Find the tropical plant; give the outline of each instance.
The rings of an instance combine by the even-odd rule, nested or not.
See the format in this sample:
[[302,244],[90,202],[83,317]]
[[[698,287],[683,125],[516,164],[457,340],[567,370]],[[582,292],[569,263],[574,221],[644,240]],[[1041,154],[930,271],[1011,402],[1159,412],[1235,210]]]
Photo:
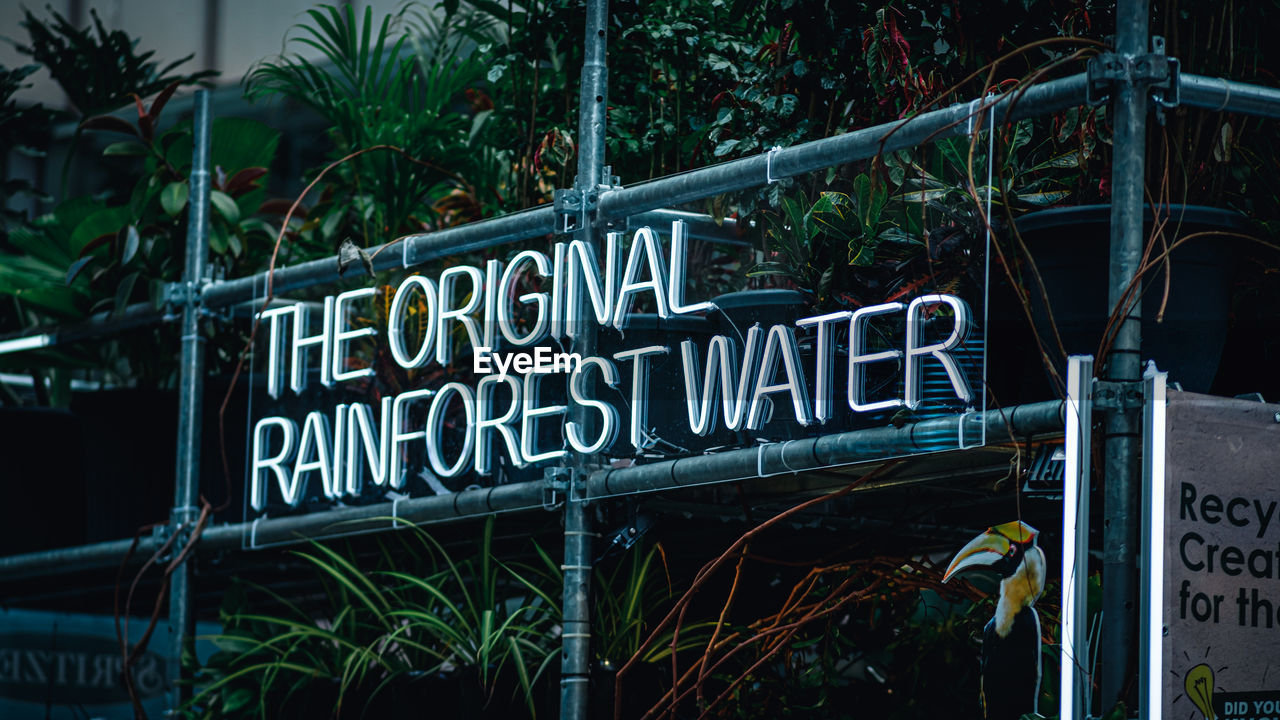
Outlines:
[[447,13],[441,20],[411,4],[375,23],[371,7],[358,19],[351,5],[307,10],[308,22],[296,26],[298,34],[289,39],[290,46],[321,53],[326,63],[314,63],[296,52],[262,62],[244,78],[245,93],[251,100],[276,95],[293,99],[320,114],[329,124],[337,158],[372,149],[338,166],[318,206],[312,208],[307,218],[319,224],[321,239],[333,243],[349,236],[363,237],[366,245],[438,226],[439,217],[432,205],[455,189],[472,189],[466,177],[472,164],[468,150],[482,119],[459,107],[466,94],[484,76],[485,66],[471,48],[491,30],[492,24],[470,13]]
[[[86,130],[116,132],[133,138],[106,146],[103,158],[117,175],[138,177],[127,193],[68,198],[34,221],[9,228],[9,251],[0,255],[0,294],[17,300],[30,323],[77,321],[104,310],[118,316],[129,304],[151,300],[158,308],[166,302],[165,287],[181,278],[187,222],[187,208],[193,137],[189,122],[158,132],[162,110],[178,86],[175,82],[146,105],[140,100],[135,124],[112,115],[90,117],[80,126]],[[213,166],[209,241],[213,264],[221,273],[257,269],[269,254],[276,229],[259,215],[266,199],[263,184],[280,134],[256,121],[226,117],[213,121],[210,161]],[[115,368],[152,385],[164,385],[176,366],[153,353],[131,353],[127,368]],[[103,365],[103,358],[117,354],[110,343],[97,348],[97,363],[87,351],[78,359],[65,355],[43,355],[45,365]],[[228,358],[232,349],[220,348]]]
[[148,97],[173,84],[188,85],[217,75],[213,70],[182,75],[172,74],[175,69],[194,58],[194,53],[162,66],[153,58],[154,51],[138,52],[138,41],[122,31],[106,29],[94,8],[89,8],[94,28],[79,29],[55,10],[50,9],[53,21],[42,21],[27,9],[20,24],[29,34],[29,45],[15,44],[17,51],[29,56],[48,69],[52,77],[66,93],[73,107],[84,117],[110,112],[127,104],[137,96]]
[[[62,90],[81,119],[114,111],[139,98],[151,96],[173,85],[182,86],[199,83],[217,75],[216,71],[209,70],[186,74],[174,74],[175,69],[194,58],[194,53],[163,66],[153,58],[155,51],[138,52],[138,40],[119,30],[107,30],[95,10],[90,8],[93,28],[78,28],[51,7],[52,20],[43,21],[26,9],[20,25],[27,31],[29,44],[25,45],[12,41],[18,52],[29,56],[46,69]],[[62,169],[62,187],[66,194],[71,164],[79,144],[83,128],[77,128]]]
[[[25,80],[39,69],[39,65],[28,65],[10,69],[0,64],[0,146],[33,157],[42,157],[46,154],[42,148],[45,144],[49,127],[58,113],[39,104],[27,105],[14,100],[14,95],[20,90],[31,86]],[[0,243],[6,236],[9,228],[25,219],[24,214],[10,207],[9,200],[29,195],[39,200],[47,200],[47,196],[40,193],[26,179],[8,177],[0,183]]]
[[[74,149],[84,132],[111,131],[129,134],[132,140],[107,146],[102,159],[118,182],[85,197],[68,197],[33,221],[6,211],[4,241],[0,246],[0,293],[13,303],[20,326],[81,320],[98,311],[122,312],[128,304],[147,299],[163,305],[165,285],[180,278],[192,140],[189,122],[164,130],[160,114],[180,87],[211,74],[174,75],[171,71],[186,59],[161,67],[151,52],[137,53],[137,42],[116,31],[108,32],[94,14],[95,30],[78,30],[59,14],[46,24],[27,11],[23,24],[30,36],[30,45],[18,48],[44,64],[81,113],[109,111],[130,100],[138,108],[135,123],[109,113],[89,116],[78,125],[63,175],[79,158]],[[261,248],[275,231],[255,216],[265,199],[260,185],[273,158],[278,133],[251,121],[222,118],[215,122],[213,147],[214,185],[210,243],[220,270],[241,269],[263,256]],[[50,377],[50,401],[59,406],[69,402],[69,368],[94,367],[141,379],[147,385],[165,384],[175,366],[161,354],[123,351],[120,345],[139,341],[133,337],[94,347],[35,352],[6,362],[35,362],[35,374]],[[49,141],[47,125],[55,114],[41,107],[21,108],[9,98],[36,65],[4,73],[5,106],[2,130],[13,147],[40,155]],[[31,190],[17,180],[5,183],[5,195]],[[159,328],[140,342],[153,343]],[[35,383],[43,400],[45,381]]]
[[868,265],[890,226],[880,218],[887,194],[882,184],[873,188],[867,175],[861,175],[855,183],[861,194],[852,196],[834,191],[822,192],[811,205],[802,195],[782,196],[778,213],[767,210],[757,213],[764,220],[763,233],[769,255],[748,272],[749,277],[780,276],[812,294],[820,305],[827,303],[833,288],[845,288],[843,269],[851,265]]
[[548,590],[498,560],[493,551],[493,517],[485,521],[477,554],[455,560],[434,537],[414,525],[405,533],[399,553],[408,552],[409,563],[395,560],[389,547],[382,545],[382,569],[362,570],[362,561],[318,542],[294,555],[311,565],[328,591],[326,602],[312,608],[259,587],[284,613],[272,614],[247,610],[244,594],[229,595],[224,607],[224,633],[213,640],[221,649],[197,673],[198,693],[182,710],[192,718],[271,717],[303,706],[318,693],[329,705],[322,711],[332,717],[358,717],[382,694],[436,677],[471,678],[479,707],[505,703],[509,695],[534,714],[534,686],[555,655],[550,645],[557,616],[551,611]]

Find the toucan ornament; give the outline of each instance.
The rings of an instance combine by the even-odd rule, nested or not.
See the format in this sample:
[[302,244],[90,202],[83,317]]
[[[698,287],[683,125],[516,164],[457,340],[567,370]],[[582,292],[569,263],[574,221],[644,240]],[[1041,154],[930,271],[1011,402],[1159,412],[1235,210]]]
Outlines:
[[990,720],[1017,720],[1026,714],[1037,712],[1041,670],[1040,622],[1034,604],[1044,590],[1046,563],[1044,553],[1036,544],[1037,530],[1019,520],[992,527],[971,541],[957,553],[944,574],[943,583],[960,573],[976,569],[992,570],[1001,576],[999,598],[994,617],[985,625],[981,664],[981,701],[984,717]]

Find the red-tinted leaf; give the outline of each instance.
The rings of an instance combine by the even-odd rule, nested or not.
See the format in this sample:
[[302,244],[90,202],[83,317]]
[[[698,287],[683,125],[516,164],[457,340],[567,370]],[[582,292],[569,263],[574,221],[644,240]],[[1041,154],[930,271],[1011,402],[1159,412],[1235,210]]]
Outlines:
[[262,167],[252,167],[243,169],[234,174],[226,184],[225,192],[237,198],[240,194],[259,187],[256,181],[263,177],[267,173],[267,169]]
[[[260,213],[268,215],[275,215],[282,216],[288,213],[293,201],[282,198],[276,198],[264,201],[259,209]],[[294,218],[305,219],[307,215],[307,208],[303,205],[299,205],[297,209],[294,213]]]
[[117,233],[111,232],[99,236],[88,242],[81,251],[79,257],[85,257],[104,245],[115,241]]
[[114,116],[106,115],[102,115],[89,118],[83,121],[80,125],[80,129],[100,130],[107,131],[118,132],[132,135],[136,137],[141,137],[137,128],[126,121]]
[[80,258],[71,265],[67,272],[65,280],[65,285],[70,286],[85,267],[85,266],[96,258],[89,256]]
[[152,102],[150,109],[149,114],[153,120],[157,120],[164,107],[181,84],[182,80],[175,80],[158,94]]

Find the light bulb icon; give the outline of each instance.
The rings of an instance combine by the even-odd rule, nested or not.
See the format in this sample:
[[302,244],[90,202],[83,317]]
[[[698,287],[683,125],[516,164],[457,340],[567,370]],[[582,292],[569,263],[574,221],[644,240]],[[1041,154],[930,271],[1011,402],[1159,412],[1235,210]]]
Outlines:
[[1187,695],[1204,716],[1205,720],[1216,720],[1213,704],[1214,680],[1213,670],[1206,664],[1200,664],[1190,669],[1186,674],[1184,680],[1184,685]]

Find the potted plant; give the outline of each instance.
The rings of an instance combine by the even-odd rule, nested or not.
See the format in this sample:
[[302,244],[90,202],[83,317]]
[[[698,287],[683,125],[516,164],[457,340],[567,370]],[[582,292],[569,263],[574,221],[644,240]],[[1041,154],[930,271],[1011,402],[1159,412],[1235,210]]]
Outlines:
[[223,606],[224,633],[212,639],[221,648],[196,675],[198,692],[180,711],[191,718],[284,717],[312,718],[419,717],[427,704],[446,714],[473,717],[536,716],[535,688],[555,657],[553,625],[558,621],[552,590],[498,560],[493,551],[493,517],[486,519],[476,554],[457,561],[435,538],[413,525],[401,548],[380,547],[384,561],[372,560],[380,569],[364,569],[371,560],[341,552],[317,541],[310,550],[292,553],[314,569],[329,595],[319,606],[299,602],[261,587],[257,602],[280,608],[279,614],[252,608],[244,591],[228,593]]

